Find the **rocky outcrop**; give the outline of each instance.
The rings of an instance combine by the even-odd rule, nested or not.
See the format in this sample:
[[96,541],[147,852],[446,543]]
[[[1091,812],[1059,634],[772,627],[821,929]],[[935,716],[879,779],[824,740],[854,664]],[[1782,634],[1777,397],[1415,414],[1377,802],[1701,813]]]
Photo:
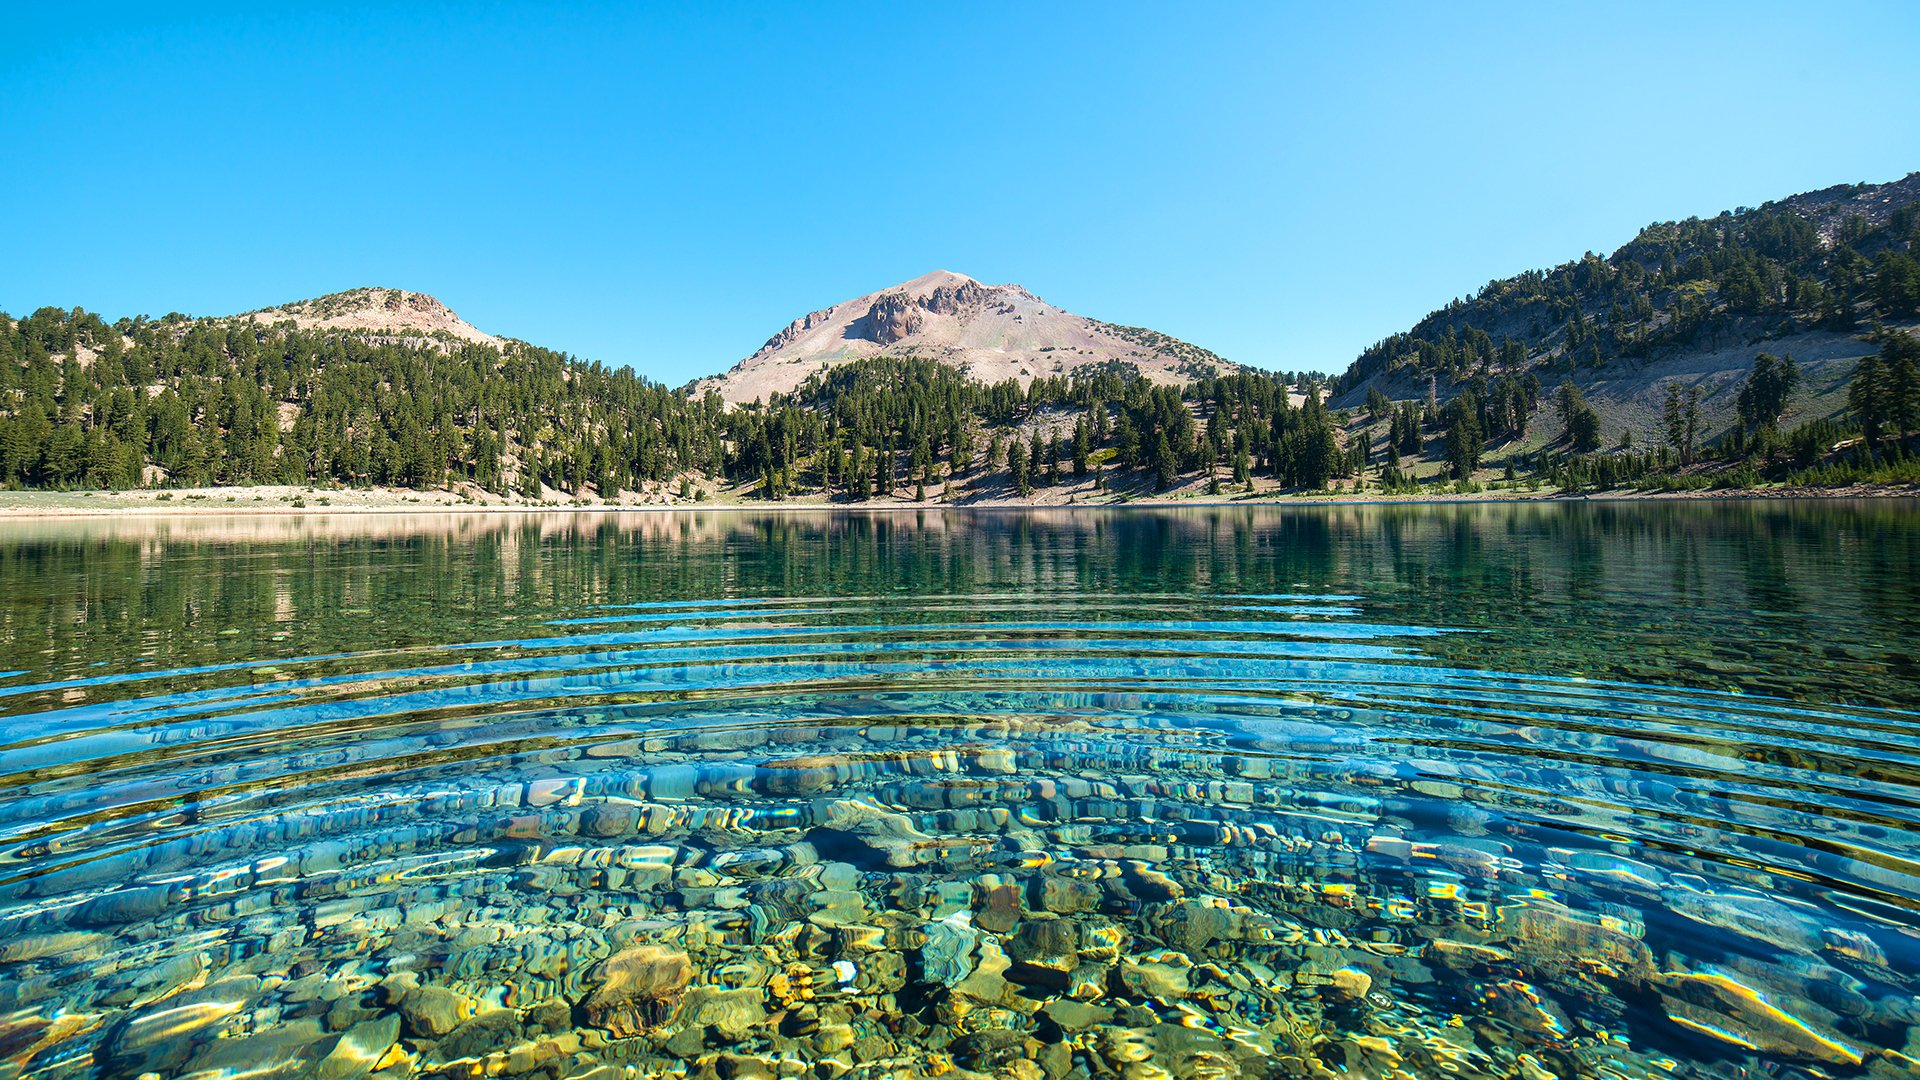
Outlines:
[[858,334],[865,339],[884,345],[892,344],[919,333],[925,325],[925,319],[919,304],[903,293],[888,293],[874,301],[863,320],[858,325]]
[[259,323],[292,322],[300,328],[359,331],[378,337],[424,338],[432,340],[501,346],[504,340],[479,331],[432,295],[387,288],[360,288],[244,313],[233,318]]
[[937,314],[959,316],[984,307],[992,295],[985,287],[972,280],[965,280],[939,286],[921,300],[921,304],[927,311]]
[[804,333],[824,324],[839,308],[831,308],[810,313],[802,318],[795,320],[765,343],[755,355],[779,349],[791,342]]

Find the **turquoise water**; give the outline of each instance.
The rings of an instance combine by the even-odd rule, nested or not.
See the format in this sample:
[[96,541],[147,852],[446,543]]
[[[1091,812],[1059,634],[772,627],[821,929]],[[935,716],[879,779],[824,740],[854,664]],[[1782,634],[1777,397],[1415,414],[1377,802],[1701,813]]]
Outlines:
[[1920,1071],[1920,515],[1911,503],[1668,503],[1100,511],[167,518],[0,524],[0,1077],[714,1076],[1299,1077],[1907,1077]]

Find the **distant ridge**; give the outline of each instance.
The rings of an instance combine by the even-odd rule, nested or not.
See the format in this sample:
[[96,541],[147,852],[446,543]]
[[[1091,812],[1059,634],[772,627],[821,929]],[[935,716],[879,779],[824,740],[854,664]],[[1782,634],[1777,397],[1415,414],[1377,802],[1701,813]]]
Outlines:
[[713,390],[729,402],[740,403],[795,391],[814,371],[850,360],[883,354],[926,358],[948,364],[983,382],[1022,382],[1116,362],[1134,365],[1151,381],[1165,384],[1187,382],[1207,372],[1239,367],[1210,351],[1155,331],[1102,322],[1059,309],[1016,284],[986,285],[963,274],[938,269],[920,277],[810,313],[795,320],[726,373],[699,380],[690,387],[696,396]]
[[234,317],[267,324],[290,321],[303,329],[362,331],[372,334],[406,337],[448,338],[500,348],[506,340],[477,330],[432,295],[382,287],[362,287],[240,314]]
[[[1640,446],[1659,445],[1669,386],[1699,392],[1704,429],[1721,433],[1736,421],[1739,387],[1761,352],[1794,358],[1803,377],[1789,414],[1792,421],[1836,416],[1846,408],[1847,386],[1858,359],[1878,351],[1875,328],[1920,331],[1920,171],[1886,183],[1836,185],[1702,218],[1651,223],[1607,257],[1589,252],[1572,261],[1495,280],[1366,349],[1334,383],[1331,405],[1356,407],[1371,398],[1447,400],[1464,390],[1483,400],[1502,379],[1532,379],[1549,388],[1570,381],[1597,411],[1610,440],[1625,438]],[[1548,440],[1560,437],[1558,409],[1547,409],[1537,431]]]

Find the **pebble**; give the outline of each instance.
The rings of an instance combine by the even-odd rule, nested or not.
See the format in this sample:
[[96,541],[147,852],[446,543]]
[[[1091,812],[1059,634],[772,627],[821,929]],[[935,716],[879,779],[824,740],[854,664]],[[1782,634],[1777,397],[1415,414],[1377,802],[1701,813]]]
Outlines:
[[[871,739],[822,722],[807,740],[769,730],[701,743],[664,724],[644,738],[530,752],[522,776],[503,766],[394,804],[341,806],[338,820],[249,824],[289,852],[282,866],[250,853],[226,877],[185,856],[176,877],[127,877],[0,940],[0,1045],[34,1065],[91,1052],[102,1075],[397,1076],[609,1080],[631,1075],[834,1077],[1205,1078],[1267,1075],[1648,1076],[1662,1033],[1750,1062],[1746,1044],[1801,1067],[1897,1076],[1901,1063],[1861,1033],[1903,1044],[1920,1036],[1920,1007],[1896,992],[1899,938],[1880,924],[1830,925],[1801,903],[1730,890],[1627,846],[1555,851],[1549,879],[1487,802],[1414,821],[1393,769],[1350,791],[1328,777],[1337,764],[1261,755],[1258,767],[1146,744],[1124,775],[1084,767],[1104,736],[1079,719],[1051,717],[1045,738],[978,749],[935,725],[875,725]],[[1656,936],[1677,920],[1731,949],[1712,966],[1686,958],[1691,941]],[[55,1006],[78,985],[99,987],[94,1011],[60,1012]],[[1484,779],[1463,765],[1443,783],[1482,793]],[[1460,1024],[1421,1002],[1471,1002]],[[1660,1006],[1637,1024],[1624,998]],[[861,740],[821,754],[808,739]],[[225,858],[213,828],[197,843]]]

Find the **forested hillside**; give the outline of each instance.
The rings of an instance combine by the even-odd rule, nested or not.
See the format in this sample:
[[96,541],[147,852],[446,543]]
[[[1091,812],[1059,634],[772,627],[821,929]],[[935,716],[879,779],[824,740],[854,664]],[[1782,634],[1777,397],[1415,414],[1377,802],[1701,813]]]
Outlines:
[[[867,327],[859,354],[778,363],[783,390],[730,406],[717,391],[676,393],[633,372],[479,332],[425,294],[367,288],[228,318],[104,319],[76,308],[0,318],[0,486],[63,489],[127,489],[269,484],[451,490],[476,501],[680,502],[716,498],[951,501],[1122,498],[1166,492],[1239,496],[1325,489],[1403,491],[1496,484],[1558,489],[1627,485],[1685,487],[1920,479],[1910,443],[1920,425],[1920,173],[1889,185],[1832,188],[1755,209],[1651,226],[1615,253],[1498,281],[1367,350],[1324,396],[1316,381],[1237,368],[1171,338],[1062,313],[1019,291],[940,274],[806,317],[768,345],[773,350],[841,324]],[[902,355],[915,333],[963,342],[1030,313],[1036,338],[1096,331],[1157,358],[1157,368],[1082,348],[1057,367],[1014,366],[1006,379],[981,381],[951,355]],[[897,335],[874,325],[874,309],[904,306]],[[766,349],[736,374],[780,359]]]
[[289,323],[261,327],[242,320],[128,319],[112,326],[81,310],[43,309],[19,320],[0,319],[0,483],[53,487],[337,482],[430,487],[461,479],[490,490],[536,493],[539,485],[570,491],[591,485],[613,490],[667,478],[712,459],[716,405],[684,401],[633,374],[523,344],[487,345],[299,330]]
[[1357,414],[1341,435],[1348,445],[1373,448],[1383,461],[1382,484],[1393,489],[1420,480],[1474,485],[1492,474],[1555,488],[1632,485],[1674,487],[1747,486],[1768,481],[1819,483],[1920,478],[1908,461],[1920,395],[1914,372],[1920,316],[1920,172],[1890,184],[1839,186],[1717,216],[1651,225],[1606,259],[1590,253],[1573,262],[1496,281],[1367,349],[1333,385],[1333,403]]
[[1029,496],[1038,489],[1067,485],[1158,491],[1198,478],[1246,485],[1256,472],[1282,486],[1319,488],[1348,465],[1315,389],[1297,409],[1282,377],[1242,370],[1176,387],[1153,382],[1123,362],[1034,381],[1024,389],[1013,379],[989,385],[966,378],[947,365],[925,359],[882,357],[851,362],[814,375],[793,396],[777,395],[764,406],[750,406],[728,419],[734,466],[762,479],[764,489],[780,495],[796,490],[835,491],[853,499],[925,493],[961,481],[978,494]]
[[1336,394],[1375,385],[1420,391],[1430,379],[1438,382],[1442,397],[1474,375],[1537,373],[1543,380],[1589,382],[1611,371],[1640,367],[1678,352],[1790,339],[1814,331],[1860,333],[1877,321],[1904,322],[1920,317],[1920,264],[1912,254],[1920,212],[1920,172],[1890,184],[1837,187],[1715,217],[1653,224],[1605,259],[1589,252],[1577,261],[1492,282],[1470,297],[1433,312],[1408,332],[1391,336],[1366,350],[1335,383]]
[[530,500],[701,499],[725,488],[753,497],[823,496],[834,499],[1024,496],[1053,485],[1156,491],[1206,475],[1316,488],[1347,465],[1317,398],[1294,409],[1284,378],[1243,371],[1178,388],[1154,383],[1123,362],[1033,381],[982,384],[934,361],[881,357],[854,361],[813,376],[796,393],[729,410],[716,395],[688,398],[633,374],[514,341],[496,346],[460,340],[173,316],[108,323],[90,313],[47,308],[20,319],[0,318],[0,483],[15,487],[108,488],[265,484],[444,487]]

